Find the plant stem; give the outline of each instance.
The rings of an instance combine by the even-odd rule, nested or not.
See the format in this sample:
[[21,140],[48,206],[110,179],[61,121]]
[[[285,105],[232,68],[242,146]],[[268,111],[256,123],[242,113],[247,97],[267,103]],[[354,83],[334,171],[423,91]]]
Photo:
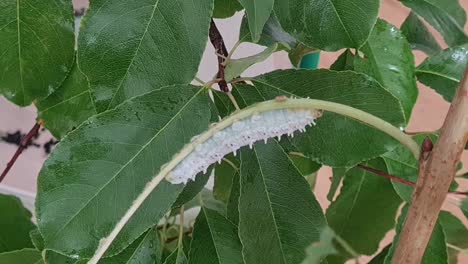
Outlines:
[[0,176],[0,183],[2,182],[17,160],[18,158],[21,154],[30,144],[34,138],[38,135],[40,127],[41,127],[41,123],[39,122],[40,123],[35,123],[34,125],[28,133],[22,138],[18,147],[16,151],[9,162],[8,162],[6,167]]
[[458,163],[468,139],[468,69],[466,69],[458,91],[453,101],[441,130],[441,135],[433,150],[422,154],[419,163],[419,175],[418,179],[411,203],[392,262],[394,264],[419,264],[423,258],[427,246],[438,218],[442,205],[445,200],[449,187],[453,180],[456,173]]
[[182,244],[182,240],[184,235],[184,205],[182,205],[180,209],[179,228],[179,234],[178,247],[180,248]]
[[239,111],[241,110],[236,100],[232,94],[231,92],[228,92],[226,93],[228,97],[238,112]]
[[198,136],[195,140],[188,144],[164,166],[162,166],[160,171],[145,187],[135,200],[127,211],[107,237],[101,240],[102,241],[88,264],[96,264],[106,251],[123,228],[133,215],[158,185],[163,180],[167,177],[174,168],[200,145],[212,137],[217,132],[230,126],[235,122],[251,116],[257,113],[283,109],[293,110],[309,110],[314,112],[317,117],[319,110],[323,110],[332,112],[356,119],[380,130],[395,138],[412,151],[416,158],[419,158],[419,146],[411,137],[405,134],[389,123],[379,118],[358,109],[348,106],[332,102],[312,99],[289,99],[281,97],[275,100],[270,100],[252,105],[234,113],[211,127],[206,131]]
[[225,80],[225,68],[224,64],[225,60],[229,55],[222,36],[219,31],[213,19],[211,22],[209,33],[210,40],[214,48],[216,53],[221,55],[223,56],[217,56],[218,62],[218,69],[217,78],[220,78],[220,81],[218,83],[219,86],[221,91],[225,92],[229,92],[229,89],[226,81]]

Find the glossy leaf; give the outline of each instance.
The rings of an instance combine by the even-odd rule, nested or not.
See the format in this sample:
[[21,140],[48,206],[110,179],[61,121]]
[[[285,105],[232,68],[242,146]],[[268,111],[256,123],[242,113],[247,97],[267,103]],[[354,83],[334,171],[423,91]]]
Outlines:
[[32,214],[24,207],[19,199],[13,196],[0,194],[0,212],[2,212],[0,219],[0,253],[4,252],[17,250],[25,248],[33,248],[29,235],[30,231],[34,229],[34,225],[31,221]]
[[429,55],[433,55],[441,50],[441,48],[433,36],[429,31],[425,25],[414,12],[411,12],[405,20],[401,26],[401,31],[408,41],[413,49],[422,51]]
[[82,22],[79,36],[78,57],[78,63],[80,68],[89,81],[97,111],[101,112],[114,107],[127,99],[152,91],[166,85],[185,83],[190,83],[196,74],[201,57],[206,45],[213,6],[213,0],[188,1],[182,0],[152,0],[132,1],[120,0],[116,1],[96,0],[91,2],[90,8]]
[[259,143],[255,145],[253,150],[242,149],[241,153],[239,215],[239,235],[243,248],[243,253],[245,264],[255,263],[300,263],[305,257],[305,248],[314,242],[319,241],[320,232],[327,224],[319,205],[305,180],[284,151],[274,140],[267,144]]
[[[441,225],[438,221],[434,227],[434,229],[431,238],[427,247],[421,264],[448,264],[447,248],[445,240],[445,235]],[[391,264],[396,245],[398,244],[400,234],[403,224],[405,218],[408,210],[408,204],[403,209],[398,221],[396,228],[397,235],[396,235],[387,255],[384,262],[386,264]]]
[[414,57],[410,46],[406,39],[397,28],[382,20],[379,19],[367,42],[361,50],[365,55],[364,59],[356,55],[354,65],[355,70],[362,72],[373,77],[378,81],[401,102],[408,123],[418,95],[418,90],[416,83],[414,61]]
[[44,126],[57,138],[61,139],[65,134],[74,129],[91,116],[97,113],[94,104],[89,85],[85,77],[75,64],[66,80],[62,84],[59,88],[46,98],[40,100],[35,104],[38,109],[38,118],[44,121]]
[[466,15],[458,0],[400,0],[403,4],[412,9],[413,12],[422,17],[433,27],[440,32],[449,46],[461,45],[467,42],[468,38],[464,32],[464,27],[466,20]]
[[189,263],[220,264],[243,264],[242,247],[237,232],[237,226],[217,212],[204,207],[203,206],[195,222],[189,258],[190,259]]
[[468,44],[466,44],[461,46],[449,48],[438,53],[427,59],[417,67],[417,77],[420,82],[430,87],[443,96],[446,101],[451,102],[460,81],[461,81],[463,73],[468,62]]
[[463,250],[468,248],[468,231],[464,224],[456,217],[452,214],[446,211],[441,211],[439,215],[439,222],[443,229],[446,237],[446,241],[448,245],[449,263],[455,264],[458,263],[458,256],[461,252],[452,247],[456,247]]
[[[275,44],[279,44],[278,49],[290,50],[296,47],[298,44],[297,40],[284,30],[279,23],[273,12],[270,17],[267,21],[263,29],[263,31],[257,44],[262,45],[267,47],[271,46]],[[248,24],[248,17],[244,16],[241,26],[240,37],[239,39],[246,42],[253,42]]]
[[[343,182],[343,185],[337,198],[331,204],[327,210],[326,214],[329,226],[357,252],[364,255],[373,255],[378,249],[379,243],[383,238],[387,232],[393,228],[395,224],[395,216],[402,201],[395,192],[391,183],[389,180],[375,175],[359,168],[353,168],[347,172]],[[343,263],[352,256],[342,254],[339,256],[332,256],[327,259],[329,264],[336,263]],[[365,165],[381,170],[386,170],[385,163],[380,159],[365,163]]]
[[234,177],[239,173],[239,163],[232,155],[228,155],[230,156],[225,157],[223,161],[215,168],[213,194],[216,199],[221,201],[227,203],[231,194],[231,189],[232,191]]
[[243,8],[238,1],[239,0],[214,0],[214,4],[213,17],[216,18],[226,18],[231,17],[238,11],[242,10]]
[[254,64],[259,63],[265,60],[269,57],[276,51],[278,46],[277,44],[273,44],[273,45],[269,47],[263,51],[255,55],[239,59],[233,59],[229,60],[226,66],[225,71],[225,78],[228,82],[239,76],[247,69]]
[[259,40],[266,22],[269,18],[274,6],[274,0],[238,0],[245,9],[253,42],[258,42]]
[[[64,138],[46,162],[39,176],[38,193],[36,203],[39,228],[44,238],[47,249],[51,249],[69,256],[76,255],[82,258],[90,257],[96,248],[101,238],[107,236],[145,186],[159,171],[161,166],[168,162],[192,137],[207,129],[211,118],[209,97],[203,89],[185,85],[175,85],[166,87],[133,99],[113,110],[94,116]],[[170,208],[182,190],[183,186],[162,182],[148,198],[117,237],[107,254],[113,255],[121,251],[150,227],[156,224],[159,220]]]
[[338,254],[338,252],[334,245],[333,241],[336,235],[332,229],[327,227],[322,230],[320,237],[320,241],[316,242],[309,246],[306,250],[306,257],[301,264],[320,264],[324,258],[330,255],[334,255]]
[[331,0],[283,0],[275,2],[274,12],[285,31],[309,47],[330,51],[334,51],[344,48],[360,48],[366,41],[370,33],[376,22],[380,1],[378,0],[351,0],[347,1]]
[[[336,102],[355,107],[384,119],[398,126],[405,122],[400,104],[397,99],[384,89],[373,79],[365,75],[352,72],[338,72],[326,70],[286,70],[273,72],[258,77],[253,80],[255,88],[237,86],[234,92],[239,98],[238,103],[250,105],[255,102],[272,99],[278,96],[288,96],[305,97]],[[369,159],[393,149],[396,145],[395,141],[382,132],[364,125],[357,121],[331,113],[326,113],[317,120],[317,125],[310,128],[304,133],[296,134],[291,142],[299,151],[319,163],[337,167],[350,167],[364,160]]]
[[74,33],[73,10],[71,1],[66,0],[46,1],[20,0],[0,1],[0,8],[1,12],[0,21],[0,93],[13,102],[21,106],[29,105],[34,100],[48,95],[58,88],[72,67],[74,55]]
[[5,264],[43,264],[42,257],[40,252],[34,249],[22,249],[20,250],[0,253],[0,263]]

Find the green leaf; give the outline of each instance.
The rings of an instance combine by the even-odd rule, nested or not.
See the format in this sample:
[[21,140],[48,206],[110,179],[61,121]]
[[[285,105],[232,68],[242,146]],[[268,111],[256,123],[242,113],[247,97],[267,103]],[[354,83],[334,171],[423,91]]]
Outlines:
[[329,191],[327,195],[327,199],[331,202],[332,202],[338,188],[342,180],[345,176],[345,175],[350,168],[333,168],[332,173],[332,180],[331,185]]
[[97,113],[94,104],[89,85],[85,77],[75,64],[66,80],[62,84],[59,88],[46,98],[40,100],[35,104],[38,109],[38,119],[42,119],[46,128],[57,138],[60,139],[66,134],[77,127],[89,117]]
[[132,263],[161,263],[162,247],[160,239],[155,229],[152,228],[149,230],[124,250],[124,251],[117,255],[109,258],[105,258],[100,261],[99,264],[109,264]]
[[207,173],[206,174],[198,175],[195,180],[196,181],[191,181],[187,183],[187,184],[183,190],[179,195],[176,200],[172,206],[172,208],[178,208],[195,198],[204,188],[208,181],[210,177],[212,169],[211,170],[211,166],[207,171]]
[[43,264],[42,257],[39,251],[38,251],[34,249],[22,249],[20,250],[0,253],[0,263],[5,264]]
[[303,176],[308,176],[316,172],[321,168],[321,164],[315,162],[311,159],[309,157],[303,156],[293,155],[289,152],[289,157],[293,162],[296,167]]
[[[387,232],[393,228],[395,224],[395,218],[398,208],[402,201],[396,193],[390,181],[359,168],[353,168],[346,173],[340,193],[335,201],[333,201],[327,210],[326,214],[329,226],[357,252],[364,255],[373,255],[378,249],[379,243],[383,238]],[[380,159],[368,161],[365,165],[384,171],[386,170],[385,163]],[[332,256],[327,259],[329,264],[336,263],[343,263],[352,256],[342,254],[339,256]]]
[[417,77],[420,82],[430,87],[443,96],[443,98],[449,102],[451,102],[455,94],[459,82],[461,81],[463,73],[468,62],[468,44],[446,49],[428,58],[417,67]]
[[413,12],[422,17],[433,27],[440,32],[449,46],[461,45],[467,42],[468,38],[465,34],[463,29],[466,21],[466,15],[463,8],[460,5],[458,0],[400,0],[403,4],[412,9]]
[[29,234],[31,241],[35,248],[39,251],[43,251],[45,246],[43,238],[38,229],[37,228],[32,230],[31,230]]
[[468,217],[468,198],[464,198],[466,199],[462,199],[460,206],[460,208],[467,219]]
[[[331,101],[351,106],[373,114],[398,126],[405,122],[399,101],[373,79],[365,75],[347,71],[339,72],[324,70],[285,70],[272,72],[258,77],[253,80],[255,87],[247,86],[237,86],[233,93],[239,97],[238,103],[250,105],[255,102],[271,99],[280,96],[310,97],[316,99]],[[310,128],[304,133],[299,134],[291,139],[292,144],[302,153],[319,163],[335,167],[351,167],[360,162],[382,154],[396,147],[396,142],[384,133],[354,120],[331,113],[326,113],[317,120],[317,125]]]
[[91,2],[90,8],[82,22],[79,36],[78,55],[78,65],[89,81],[97,111],[101,112],[114,107],[127,99],[152,91],[166,85],[190,83],[196,74],[201,57],[206,45],[214,0],[187,1],[181,0],[151,0],[133,1],[119,0],[110,2],[106,0],[96,0]]
[[393,245],[391,244],[390,244],[385,247],[385,248],[380,251],[378,255],[373,258],[368,264],[384,264],[385,259],[388,253],[389,253],[390,247]]
[[452,214],[445,211],[441,211],[439,215],[439,222],[443,229],[446,237],[446,241],[448,245],[449,262],[454,264],[458,263],[457,261],[460,251],[454,249],[454,246],[459,249],[468,249],[468,231],[464,224],[456,217]]
[[189,258],[190,259],[189,263],[230,264],[243,264],[242,247],[237,232],[237,226],[217,212],[204,207],[203,206],[195,222]]
[[258,42],[262,33],[265,24],[269,18],[274,6],[274,0],[238,0],[242,5],[245,8],[248,19],[249,26],[253,42]]
[[164,264],[187,264],[189,263],[187,258],[184,252],[183,248],[179,247],[179,248],[170,254],[165,261]]
[[227,203],[231,194],[232,187],[234,178],[239,172],[239,162],[232,155],[228,155],[230,156],[225,157],[222,163],[215,167],[214,180],[213,194],[216,199],[221,201]]
[[[273,12],[264,26],[263,31],[257,44],[262,45],[267,47],[271,46],[275,44],[279,44],[278,49],[290,50],[294,48],[298,45],[297,40],[284,30],[279,23]],[[240,35],[239,39],[246,42],[253,42],[250,31],[248,25],[248,19],[245,15],[242,21]]]
[[1,1],[0,6],[1,13],[0,20],[0,93],[14,103],[23,106],[29,105],[34,100],[48,95],[58,88],[72,66],[74,55],[74,25],[73,10],[71,1],[65,0],[47,1],[17,0],[15,1]]
[[239,208],[240,186],[240,177],[239,173],[238,173],[234,175],[234,176],[232,184],[232,188],[231,190],[229,199],[227,203],[226,210],[226,215],[229,220],[235,224],[238,225],[239,221]]
[[213,17],[216,18],[226,18],[231,17],[238,11],[242,10],[243,8],[239,3],[237,0],[214,0],[214,4]]
[[424,52],[429,55],[439,52],[441,48],[433,36],[429,31],[425,25],[418,17],[414,12],[411,12],[405,20],[401,26],[401,31],[411,45],[412,49],[419,50]]
[[246,264],[255,263],[298,263],[304,259],[306,247],[319,240],[320,231],[327,224],[319,205],[305,180],[284,151],[274,140],[267,144],[256,144],[253,150],[242,149],[241,153],[239,215],[239,235],[243,248],[244,260]]
[[[113,110],[94,116],[64,138],[46,162],[40,174],[38,184],[38,195],[36,200],[38,224],[47,249],[51,249],[69,256],[77,255],[81,258],[90,257],[94,252],[100,239],[108,235],[146,185],[173,156],[194,136],[206,130],[212,118],[210,111],[210,100],[206,90],[187,85],[176,85],[162,88],[131,100]],[[117,254],[149,228],[158,223],[159,219],[168,211],[182,190],[183,185],[173,185],[164,180],[152,193],[130,220],[114,241],[106,254],[111,255]]]
[[320,241],[314,243],[306,249],[306,257],[301,264],[318,264],[322,263],[322,259],[330,255],[334,255],[339,254],[335,247],[333,241],[336,235],[334,231],[331,228],[327,227],[322,230],[320,237]]
[[0,219],[0,253],[10,251],[33,247],[29,235],[30,231],[34,229],[34,225],[31,221],[32,214],[24,207],[19,199],[13,196],[0,194],[0,212],[2,212]]
[[354,65],[355,55],[348,49],[346,49],[330,67],[330,70],[340,71],[349,70],[354,70]]
[[376,22],[380,1],[378,0],[350,0],[346,1],[330,0],[283,0],[275,2],[274,12],[285,31],[309,47],[330,51],[334,51],[344,48],[360,48],[366,41],[370,33]]
[[269,57],[276,51],[278,46],[277,44],[273,44],[273,45],[269,47],[263,51],[255,55],[239,59],[232,59],[228,61],[225,70],[225,78],[228,82],[239,76],[247,69],[251,66],[257,63],[261,62],[265,60]]
[[367,42],[361,50],[365,55],[364,59],[356,55],[354,65],[356,71],[364,73],[373,77],[383,85],[392,94],[401,102],[407,122],[409,121],[410,117],[418,95],[418,90],[416,83],[414,61],[414,57],[410,46],[406,39],[397,28],[382,20],[379,19]]
[[[427,247],[421,264],[448,264],[447,248],[445,240],[445,235],[441,225],[438,221],[434,227],[434,231]],[[384,263],[387,264],[391,264],[396,245],[398,245],[401,230],[408,211],[408,204],[403,209],[398,221],[396,228],[397,235],[395,237],[391,247],[390,248]]]
[[[186,211],[192,208],[203,206],[212,210],[214,210],[224,215],[226,214],[226,205],[220,201],[215,199],[213,196],[213,192],[210,190],[205,188],[199,193],[190,201],[186,203],[185,202],[184,209]],[[171,212],[171,216],[178,215],[180,212],[179,208],[173,208]]]

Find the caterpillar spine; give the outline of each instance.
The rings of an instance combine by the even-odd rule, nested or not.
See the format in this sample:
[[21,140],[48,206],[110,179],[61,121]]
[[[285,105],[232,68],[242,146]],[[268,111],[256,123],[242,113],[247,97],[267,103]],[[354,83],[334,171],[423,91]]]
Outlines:
[[[307,109],[296,109],[292,110],[284,109],[278,109],[254,114],[240,120],[235,121],[229,126],[214,133],[213,136],[196,146],[194,150],[183,159],[168,175],[166,179],[174,184],[186,183],[191,180],[193,181],[199,172],[206,172],[209,166],[216,162],[220,163],[223,157],[232,152],[236,155],[237,150],[244,146],[248,145],[251,149],[254,143],[262,140],[266,143],[267,139],[275,137],[279,140],[282,135],[294,136],[295,131],[305,132],[307,126],[315,125],[315,119],[320,117],[320,112]],[[192,144],[197,141],[198,136],[192,139]]]

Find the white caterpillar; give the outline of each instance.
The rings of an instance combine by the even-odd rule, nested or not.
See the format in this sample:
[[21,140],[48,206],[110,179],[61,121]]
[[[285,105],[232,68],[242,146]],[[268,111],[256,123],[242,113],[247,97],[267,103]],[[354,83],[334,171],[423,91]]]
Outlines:
[[[196,175],[200,172],[206,173],[207,168],[212,164],[216,162],[220,162],[224,156],[231,152],[235,155],[238,149],[249,144],[251,149],[253,144],[258,141],[264,140],[266,144],[267,138],[278,137],[278,140],[283,135],[293,136],[295,131],[304,132],[306,127],[315,123],[314,121],[319,115],[318,111],[302,110],[294,110],[280,109],[254,114],[241,120],[236,121],[231,125],[221,130],[214,133],[214,135],[199,145],[169,173],[166,179],[174,184],[186,183],[190,180],[194,180]],[[195,137],[192,142],[196,141],[198,137]]]

